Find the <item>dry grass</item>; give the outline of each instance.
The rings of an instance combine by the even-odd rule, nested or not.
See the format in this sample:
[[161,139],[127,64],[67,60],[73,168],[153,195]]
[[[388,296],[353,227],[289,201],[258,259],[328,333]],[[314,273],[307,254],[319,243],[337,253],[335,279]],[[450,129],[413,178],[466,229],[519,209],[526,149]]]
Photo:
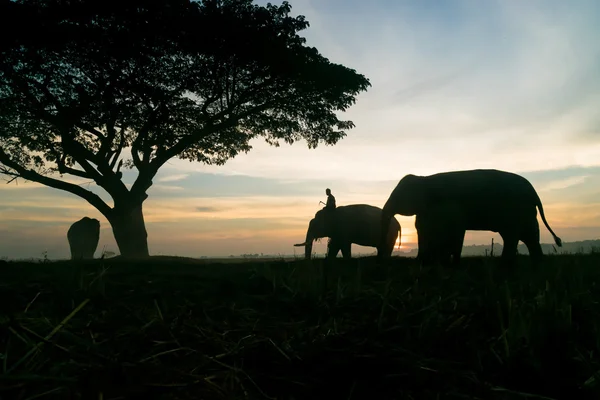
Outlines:
[[575,399],[600,398],[600,321],[599,254],[547,257],[545,268],[532,272],[527,257],[520,257],[518,269],[507,271],[496,268],[496,259],[466,258],[460,270],[418,269],[413,259],[395,258],[379,269],[373,257],[335,262],[324,267],[323,261],[285,261],[206,264],[164,257],[133,263],[113,259],[83,263],[12,263],[0,266],[0,399],[11,399],[399,399]]

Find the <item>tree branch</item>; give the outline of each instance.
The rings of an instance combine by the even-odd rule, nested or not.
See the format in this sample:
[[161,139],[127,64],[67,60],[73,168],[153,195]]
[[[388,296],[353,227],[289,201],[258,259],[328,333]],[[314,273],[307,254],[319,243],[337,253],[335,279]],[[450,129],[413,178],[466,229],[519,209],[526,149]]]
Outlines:
[[[68,126],[70,122],[66,119],[62,121],[63,108],[55,97],[51,94],[47,88],[39,82],[31,79],[24,80],[15,75],[14,80],[21,88],[22,93],[29,98],[32,103],[37,108],[36,112],[40,117],[57,127],[60,133],[61,143],[66,153],[69,153],[83,168],[87,174],[86,178],[92,179],[97,183],[102,186],[106,179],[103,175],[90,165],[88,161],[94,162],[105,173],[107,168],[102,168],[95,154],[87,149],[68,134]],[[59,115],[53,115],[44,109],[43,105],[37,99],[28,89],[27,82],[35,86],[44,93],[50,102],[54,103]],[[82,171],[73,170],[73,175],[82,177]],[[114,185],[106,185],[114,190]],[[75,126],[77,122],[71,121]],[[100,134],[100,137],[104,138],[104,136]],[[56,163],[60,162],[58,158]],[[105,189],[110,192],[106,186]],[[92,134],[94,130],[92,127]]]
[[88,177],[100,185],[104,178],[89,162],[95,160],[95,155],[74,139],[62,133],[61,134],[61,143],[66,153],[73,157],[76,162],[80,164],[88,175]]
[[115,166],[124,146],[125,140],[125,128],[121,128],[120,133],[120,139],[119,144],[116,151],[113,154],[112,159],[109,163],[110,169],[114,169]]
[[139,156],[138,151],[135,147],[131,146],[131,151],[133,163],[140,172],[143,169],[142,162]]
[[88,124],[80,122],[75,122],[75,126],[90,133],[91,133],[99,139],[102,143],[103,144],[107,141],[107,137],[102,134],[103,133],[97,130],[97,129],[93,127]]
[[44,185],[65,191],[78,196],[84,199],[98,210],[108,219],[110,219],[112,215],[112,209],[97,195],[92,192],[85,189],[80,186],[49,177],[44,176],[34,171],[27,169],[11,159],[1,148],[0,151],[0,162],[6,166],[16,171],[21,178],[40,183]]
[[[149,159],[148,148],[145,144],[147,138],[150,130],[156,126],[158,113],[162,106],[162,103],[159,103],[155,108],[151,110],[150,114],[132,144],[132,155],[135,166],[140,170],[144,167],[144,163],[148,163]],[[139,156],[138,151],[142,153],[142,160]]]
[[[114,107],[114,86],[110,84],[106,88],[103,97],[104,103],[107,109],[107,114],[108,118],[106,122],[107,138],[101,145],[98,155],[101,158],[110,159],[111,145],[116,137],[116,131],[115,126],[118,114]],[[121,130],[121,138],[123,138],[124,127]],[[119,154],[122,147],[122,141],[118,149]],[[115,165],[110,164],[112,169]]]
[[186,150],[190,146],[194,144],[198,139],[198,135],[207,135],[221,130],[230,128],[238,124],[240,120],[254,114],[259,113],[275,105],[278,101],[271,101],[252,108],[234,117],[232,117],[221,123],[208,127],[204,127],[198,131],[188,135],[180,140],[175,145],[158,155],[150,164],[150,173],[154,176],[159,169],[170,159]]
[[55,157],[56,157],[56,161],[58,172],[62,174],[67,173],[76,176],[88,179],[93,179],[84,171],[78,170],[67,166],[65,161],[66,155],[64,152],[62,155],[55,149],[50,150],[53,152]]
[[[86,178],[92,179],[101,186],[106,183],[105,189],[111,188],[118,190],[124,188],[118,188],[114,185],[109,185],[106,181],[107,175],[113,172],[109,165],[109,160],[101,157],[100,153],[97,155],[90,151],[78,142],[66,132],[68,126],[72,124],[76,127],[91,133],[101,141],[101,150],[106,146],[110,147],[110,142],[106,136],[92,126],[72,118],[66,118],[62,115],[67,111],[61,105],[59,101],[52,95],[46,86],[33,79],[25,80],[41,90],[50,101],[54,104],[59,114],[55,116],[44,110],[37,100],[37,105],[42,115],[46,120],[54,122],[54,124],[59,129],[64,150],[71,149],[70,155],[80,164],[88,175]],[[75,170],[71,170],[75,173],[69,172],[76,176],[81,176],[82,172]],[[88,161],[91,161],[98,166],[98,171],[90,165]],[[65,121],[61,121],[64,117]],[[28,95],[31,92],[27,91]]]

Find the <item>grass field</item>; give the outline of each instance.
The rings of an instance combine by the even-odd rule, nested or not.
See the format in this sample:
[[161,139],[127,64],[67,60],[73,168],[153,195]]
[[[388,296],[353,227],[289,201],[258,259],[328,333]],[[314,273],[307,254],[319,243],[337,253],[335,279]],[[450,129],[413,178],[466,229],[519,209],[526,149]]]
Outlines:
[[600,399],[600,254],[547,256],[544,268],[532,272],[527,256],[519,256],[519,266],[511,271],[498,268],[498,258],[464,258],[460,269],[418,268],[414,259],[396,257],[379,268],[372,257],[324,264],[324,260],[221,263],[162,257],[139,263],[115,259],[87,262],[11,263],[0,265],[0,311],[1,399],[465,399]]

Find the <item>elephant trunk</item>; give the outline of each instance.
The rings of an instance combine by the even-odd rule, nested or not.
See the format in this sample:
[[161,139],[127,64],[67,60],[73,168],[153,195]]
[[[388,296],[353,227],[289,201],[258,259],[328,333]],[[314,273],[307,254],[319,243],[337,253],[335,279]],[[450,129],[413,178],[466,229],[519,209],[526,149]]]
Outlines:
[[309,222],[309,227],[306,234],[305,243],[305,258],[307,259],[311,259],[313,246],[313,243],[315,239],[313,231],[314,225],[314,221]]
[[304,242],[302,243],[296,244],[293,246],[299,247],[304,246],[305,248],[305,257],[306,259],[310,259],[312,254],[313,242],[316,238],[313,232],[314,224],[314,220],[313,220],[309,223],[309,227],[306,234],[306,238]]
[[294,246],[299,247],[305,247],[305,258],[310,260],[311,256],[313,243],[314,239],[307,239],[304,243],[294,244]]

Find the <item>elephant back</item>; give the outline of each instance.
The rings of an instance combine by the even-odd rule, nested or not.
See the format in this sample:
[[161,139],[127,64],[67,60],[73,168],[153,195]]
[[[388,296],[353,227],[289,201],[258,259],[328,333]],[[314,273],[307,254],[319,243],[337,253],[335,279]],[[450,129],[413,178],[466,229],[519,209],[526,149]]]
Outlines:
[[84,217],[71,225],[67,233],[68,240],[74,240],[81,236],[89,238],[99,238],[100,222],[94,218]]
[[505,203],[509,201],[521,202],[525,200],[530,200],[534,201],[537,197],[535,190],[529,181],[523,177],[513,173],[491,169],[479,169],[477,170],[445,172],[424,177],[422,178],[428,183],[424,186],[428,193],[427,199],[431,202],[453,200],[462,202],[462,204],[473,202],[478,204],[483,199],[494,202],[500,202]]

